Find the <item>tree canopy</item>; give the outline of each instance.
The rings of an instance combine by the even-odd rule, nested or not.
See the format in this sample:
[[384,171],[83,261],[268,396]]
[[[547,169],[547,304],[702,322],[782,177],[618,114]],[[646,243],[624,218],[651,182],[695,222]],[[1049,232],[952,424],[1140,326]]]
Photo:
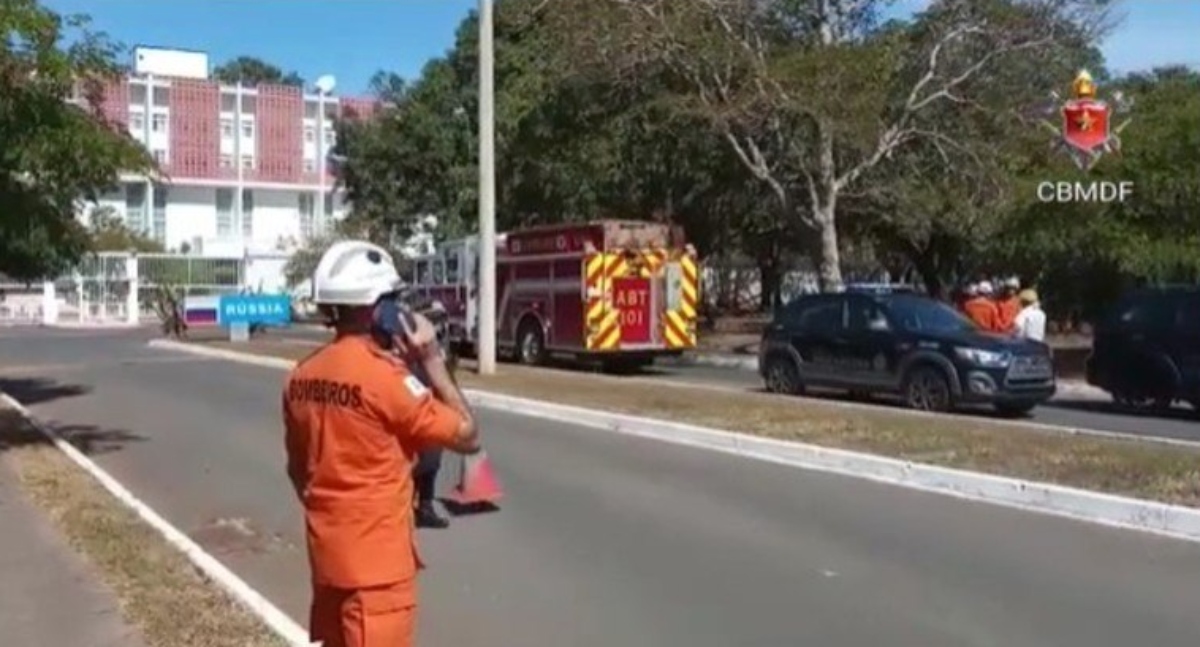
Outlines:
[[5,36],[0,42],[0,272],[18,280],[33,280],[61,272],[79,260],[91,247],[91,235],[76,217],[83,200],[95,201],[101,193],[116,186],[121,171],[146,172],[154,165],[147,151],[125,133],[123,125],[107,121],[101,109],[104,83],[118,72],[114,57],[122,50],[104,35],[90,30],[85,17],[60,15],[31,0],[11,0],[0,11],[0,28]]
[[301,87],[305,85],[305,80],[294,71],[285,73],[282,69],[259,58],[242,55],[214,68],[212,76],[217,80],[229,84],[240,84],[251,87],[266,84],[274,84]]
[[[1017,273],[1041,285],[1053,315],[1085,318],[1123,286],[1140,281],[1199,280],[1197,175],[1181,170],[1200,167],[1197,124],[1200,78],[1194,70],[1165,68],[1113,79],[1095,43],[1114,26],[1113,3],[1101,0],[938,0],[913,16],[889,19],[888,2],[855,0],[499,0],[496,27],[497,198],[499,227],[611,217],[656,219],[682,225],[708,259],[752,262],[762,274],[766,307],[775,300],[780,272],[808,266],[826,290],[874,267],[915,278],[937,295],[968,279],[988,273]],[[436,213],[454,234],[472,229],[476,216],[477,156],[477,22],[473,15],[462,22],[453,47],[411,80],[382,72],[373,86],[387,107],[368,122],[342,124],[338,147],[355,218],[401,236],[422,216]],[[1082,68],[1091,71],[1106,97],[1119,91],[1133,107],[1121,149],[1084,174],[1050,145],[1055,136],[1039,123],[1070,94],[1071,82]],[[1038,199],[1040,182],[1132,181],[1136,195],[1125,203],[1056,203]]]
[[89,250],[97,252],[111,251],[116,252],[165,252],[164,246],[156,240],[129,228],[112,208],[103,206],[93,209],[88,215],[89,219],[88,228],[90,239]]

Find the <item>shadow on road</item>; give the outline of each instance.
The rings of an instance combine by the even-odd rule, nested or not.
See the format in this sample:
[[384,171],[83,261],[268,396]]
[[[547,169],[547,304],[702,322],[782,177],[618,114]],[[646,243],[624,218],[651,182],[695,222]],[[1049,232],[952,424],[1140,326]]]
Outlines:
[[6,393],[24,405],[29,406],[63,398],[84,395],[91,391],[90,387],[74,384],[65,384],[49,378],[12,378],[0,377],[0,391]]
[[1124,407],[1110,401],[1071,399],[1056,399],[1045,403],[1040,406],[1060,409],[1108,415],[1115,415],[1150,419],[1195,422],[1200,421],[1200,411],[1183,406],[1175,406],[1165,410],[1145,409],[1135,409]]
[[[93,425],[75,425],[51,423],[43,423],[86,455],[101,455],[121,450],[128,443],[145,441],[145,437],[124,430],[114,429],[106,429]],[[18,448],[51,444],[49,440],[15,411],[0,410],[0,453]]]
[[[117,451],[127,443],[143,441],[144,437],[120,429],[105,429],[95,425],[66,424],[51,421],[44,424],[85,454],[96,455]],[[91,387],[63,383],[47,378],[0,378],[0,389],[27,407],[63,398],[85,395],[91,391]],[[0,409],[0,452],[24,446],[49,444],[49,440],[15,411]]]

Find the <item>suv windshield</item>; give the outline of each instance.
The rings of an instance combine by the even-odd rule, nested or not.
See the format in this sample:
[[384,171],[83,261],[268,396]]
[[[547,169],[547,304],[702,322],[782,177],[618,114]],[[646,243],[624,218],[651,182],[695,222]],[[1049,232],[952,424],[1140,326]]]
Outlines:
[[885,300],[894,323],[904,330],[914,332],[954,332],[976,330],[977,326],[972,321],[949,306],[938,301],[918,296],[897,295]]

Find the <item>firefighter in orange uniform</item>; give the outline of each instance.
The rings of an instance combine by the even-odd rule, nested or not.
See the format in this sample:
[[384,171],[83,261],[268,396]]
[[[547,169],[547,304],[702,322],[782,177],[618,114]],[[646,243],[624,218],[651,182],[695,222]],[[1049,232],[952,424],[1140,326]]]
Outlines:
[[1018,296],[1020,285],[1019,279],[1014,276],[1004,280],[1001,286],[1000,293],[996,301],[998,318],[997,324],[999,332],[1011,332],[1015,330],[1014,323],[1016,316],[1021,310],[1023,306]]
[[[328,647],[410,647],[414,643],[417,599],[416,576],[421,564],[415,542],[412,471],[419,452],[435,446],[469,454],[480,449],[476,422],[447,371],[430,321],[416,314],[397,334],[380,320],[381,300],[391,298],[401,282],[388,252],[367,242],[347,241],[334,244],[322,258],[313,277],[314,300],[336,332],[335,339],[302,361],[289,375],[282,397],[289,476],[304,508],[313,593],[310,615],[310,637]],[[428,384],[415,377],[408,367],[418,365]]]
[[975,285],[973,290],[963,307],[966,315],[982,329],[988,331],[998,331],[998,311],[996,303],[993,299],[994,288],[989,281],[982,281]]

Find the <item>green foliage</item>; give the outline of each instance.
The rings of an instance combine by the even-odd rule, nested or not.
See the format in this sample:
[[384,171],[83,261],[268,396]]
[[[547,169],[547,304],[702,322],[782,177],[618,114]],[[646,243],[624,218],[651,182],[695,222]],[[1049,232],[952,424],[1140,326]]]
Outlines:
[[[496,55],[497,214],[500,228],[608,217],[654,219],[685,225],[689,237],[707,257],[752,261],[765,276],[790,268],[798,256],[811,256],[827,288],[840,282],[841,253],[871,259],[895,271],[911,271],[936,294],[980,273],[1016,273],[1040,283],[1050,311],[1074,318],[1087,317],[1124,286],[1137,280],[1180,281],[1199,277],[1198,176],[1180,170],[1197,167],[1200,108],[1194,71],[1170,70],[1110,80],[1095,42],[1111,24],[1107,3],[1094,0],[935,2],[911,20],[880,23],[884,2],[601,0],[504,0],[497,4]],[[473,230],[477,207],[477,22],[471,15],[461,25],[453,48],[411,80],[380,72],[372,86],[389,107],[370,121],[339,124],[344,183],[355,206],[350,220],[392,240],[409,236],[424,215],[438,215],[444,237]],[[1054,90],[1064,96],[1079,68],[1090,69],[1106,92],[1120,88],[1136,102],[1121,156],[1111,155],[1086,176],[1049,145],[1053,135],[1038,124]],[[1044,181],[1134,181],[1137,198],[1124,205],[1050,205],[1037,200],[1037,184]],[[822,6],[855,10],[821,14]]]
[[392,246],[393,241],[390,236],[377,228],[372,230],[370,223],[357,219],[350,219],[337,222],[333,230],[316,236],[307,241],[305,245],[291,254],[284,268],[285,283],[289,289],[295,288],[311,278],[323,254],[336,242],[350,239],[369,240],[387,248]]
[[139,232],[135,232],[127,227],[117,213],[111,207],[97,207],[91,211],[89,231],[91,238],[90,250],[97,252],[108,251],[129,252],[164,252],[165,250],[161,243]]
[[213,73],[213,78],[223,83],[230,84],[239,84],[250,87],[266,84],[273,84],[300,87],[305,86],[305,80],[294,71],[286,73],[280,68],[255,57],[247,56],[240,56],[214,68]]
[[[1124,289],[1137,282],[1164,283],[1200,283],[1200,179],[1194,171],[1200,163],[1200,73],[1172,67],[1134,75],[1102,87],[1102,93],[1123,92],[1132,103],[1130,125],[1122,132],[1120,152],[1103,158],[1089,174],[1077,172],[1063,156],[1053,156],[1026,170],[1021,193],[1027,197],[1014,216],[1013,226],[994,242],[994,254],[1038,279],[1063,317],[1091,319]],[[1035,195],[1037,181],[1093,182],[1132,182],[1135,195],[1125,203],[1054,204],[1037,202]]]
[[[60,15],[31,0],[10,0],[0,7],[0,118],[0,273],[22,280],[31,280],[60,273],[80,259],[90,246],[90,235],[75,217],[79,199],[95,201],[98,195],[117,184],[120,171],[145,172],[153,167],[147,152],[116,124],[107,123],[99,109],[103,82],[118,71],[114,61],[120,49],[102,34],[89,31],[86,17]],[[69,102],[78,87],[82,90],[77,102]],[[73,42],[65,48],[59,43]]]

